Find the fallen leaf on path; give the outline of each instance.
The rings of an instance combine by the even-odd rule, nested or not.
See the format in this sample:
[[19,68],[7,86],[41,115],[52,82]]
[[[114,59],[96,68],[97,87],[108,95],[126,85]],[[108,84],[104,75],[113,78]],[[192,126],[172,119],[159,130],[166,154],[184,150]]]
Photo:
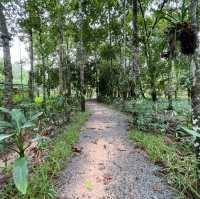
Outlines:
[[93,130],[98,128],[92,127],[88,127],[85,129],[92,129]]
[[91,143],[96,144],[97,144],[98,140],[93,140],[95,141],[91,141]]
[[103,163],[99,163],[99,170],[101,171],[105,169],[105,165]]
[[93,187],[93,186],[91,181],[87,180],[86,182],[85,180],[84,186],[87,190],[92,191]]
[[55,199],[69,199],[67,197],[63,196],[59,196]]
[[96,178],[96,182],[99,183],[103,180],[101,178],[97,176]]
[[83,151],[82,150],[76,147],[72,147],[72,151],[75,153],[79,154]]
[[165,164],[162,162],[163,161],[158,159],[154,161],[155,164],[161,166],[161,167],[165,167]]
[[161,189],[159,185],[155,185],[153,188],[153,191],[157,192],[161,192]]
[[117,150],[120,151],[126,151],[126,149],[118,147]]
[[107,185],[112,181],[113,177],[109,174],[105,174],[103,177],[103,181],[104,185]]

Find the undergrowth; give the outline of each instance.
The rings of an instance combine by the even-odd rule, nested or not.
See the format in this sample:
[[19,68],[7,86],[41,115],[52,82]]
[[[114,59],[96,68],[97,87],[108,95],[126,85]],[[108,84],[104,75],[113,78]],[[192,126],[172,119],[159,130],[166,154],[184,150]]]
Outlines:
[[180,151],[178,147],[174,142],[169,144],[166,140],[166,136],[157,134],[146,133],[136,130],[132,130],[130,133],[130,138],[137,142],[138,146],[144,149],[147,153],[149,158],[156,163],[161,164],[164,168],[163,172],[166,174],[168,182],[171,186],[178,190],[180,194],[179,198],[182,198],[184,194],[186,197],[192,199],[194,195],[196,198],[200,198],[197,193],[196,188],[196,159],[194,154],[190,151],[187,153]]
[[50,141],[47,147],[49,152],[47,159],[45,162],[33,169],[32,175],[30,176],[30,180],[28,189],[27,193],[24,197],[18,193],[14,187],[13,182],[10,182],[5,188],[5,189],[0,192],[0,199],[6,199],[10,198],[15,199],[51,199],[55,198],[54,182],[59,172],[62,169],[63,163],[69,159],[72,153],[72,146],[75,144],[79,137],[79,130],[82,125],[87,119],[89,117],[89,113],[87,112],[85,113],[77,113],[72,120],[65,131],[54,140]]

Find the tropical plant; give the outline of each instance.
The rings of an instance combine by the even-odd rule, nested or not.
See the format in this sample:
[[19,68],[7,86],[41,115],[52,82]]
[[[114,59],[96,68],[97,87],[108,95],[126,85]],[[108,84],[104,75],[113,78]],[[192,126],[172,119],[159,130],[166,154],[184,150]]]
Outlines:
[[28,147],[25,147],[24,138],[23,136],[26,129],[31,129],[34,125],[34,121],[36,121],[42,114],[42,112],[37,113],[31,116],[30,119],[27,119],[23,111],[19,109],[12,109],[11,111],[5,108],[0,108],[0,111],[9,115],[11,119],[10,118],[11,122],[5,121],[0,121],[0,129],[4,131],[9,130],[10,133],[1,133],[0,136],[0,142],[1,142],[9,138],[13,140],[17,147],[17,149],[12,148],[14,151],[18,153],[19,157],[20,158],[16,159],[13,165],[13,170],[12,170],[14,182],[17,189],[23,194],[25,194],[27,189],[28,183],[28,162],[25,156],[25,151]]

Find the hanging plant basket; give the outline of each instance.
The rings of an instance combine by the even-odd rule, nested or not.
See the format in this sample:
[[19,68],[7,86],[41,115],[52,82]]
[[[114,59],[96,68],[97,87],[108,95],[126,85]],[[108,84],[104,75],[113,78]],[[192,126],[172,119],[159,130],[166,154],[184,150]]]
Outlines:
[[171,54],[173,56],[177,48],[177,44],[181,45],[180,46],[180,52],[185,55],[192,55],[194,54],[197,47],[197,43],[198,41],[197,36],[197,32],[190,22],[179,22],[170,27],[168,27],[168,29],[166,33],[167,35],[169,45],[168,50],[167,52],[163,52],[161,55],[162,58],[169,58]]
[[181,51],[184,55],[190,55],[194,54],[197,47],[197,33],[193,27],[191,23],[183,22],[184,23],[179,23],[178,22],[176,30],[177,28],[176,36],[178,38],[176,39],[180,41]]

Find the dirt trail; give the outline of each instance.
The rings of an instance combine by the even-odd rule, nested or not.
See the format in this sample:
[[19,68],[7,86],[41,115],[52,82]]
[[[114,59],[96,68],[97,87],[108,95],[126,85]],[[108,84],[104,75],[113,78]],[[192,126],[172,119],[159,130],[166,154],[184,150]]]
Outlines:
[[70,199],[173,199],[173,193],[167,185],[164,179],[155,175],[155,171],[160,169],[149,161],[148,161],[144,152],[136,148],[132,142],[128,138],[128,126],[127,119],[124,115],[113,110],[93,102],[89,102],[88,105],[92,112],[92,114],[89,120],[81,130],[80,140],[76,147],[77,152],[66,166],[66,169],[61,174],[57,185],[59,198]]

